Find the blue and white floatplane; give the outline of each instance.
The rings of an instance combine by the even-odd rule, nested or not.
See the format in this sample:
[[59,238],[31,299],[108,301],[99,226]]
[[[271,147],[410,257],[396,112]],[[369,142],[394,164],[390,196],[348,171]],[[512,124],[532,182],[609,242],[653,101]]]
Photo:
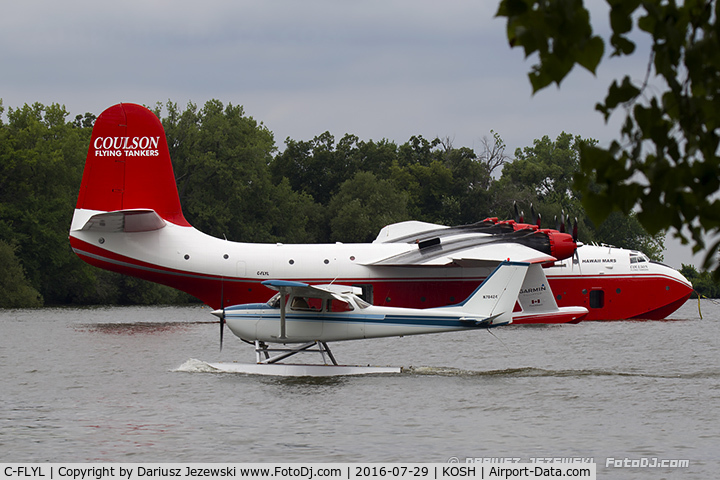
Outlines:
[[[530,263],[505,261],[501,263],[481,285],[463,302],[446,307],[422,309],[387,307],[371,305],[360,297],[361,288],[339,285],[311,285],[301,282],[277,280],[263,281],[264,285],[278,292],[268,302],[236,305],[212,311],[220,320],[222,346],[223,327],[226,323],[234,335],[247,342],[255,345],[256,364],[226,363],[211,363],[212,368],[223,371],[271,375],[302,376],[316,376],[382,373],[400,373],[401,367],[384,367],[339,365],[328,346],[328,342],[470,330],[484,329],[510,324],[515,304],[529,268]],[[301,364],[283,363],[287,359],[301,352],[319,352],[322,358],[322,364]],[[548,316],[558,312],[547,311]]]

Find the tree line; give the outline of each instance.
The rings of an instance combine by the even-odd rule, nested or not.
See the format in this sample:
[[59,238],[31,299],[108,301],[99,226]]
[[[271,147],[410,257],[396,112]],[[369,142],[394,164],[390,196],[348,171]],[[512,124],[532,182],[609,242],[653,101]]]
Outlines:
[[[615,213],[599,226],[589,220],[572,185],[572,177],[579,169],[579,148],[594,141],[562,132],[555,140],[546,136],[509,155],[499,133],[491,131],[491,138],[484,137],[479,150],[455,146],[447,139],[414,136],[401,145],[389,140],[363,140],[349,133],[337,140],[329,131],[308,140],[285,139],[283,150],[278,149],[273,133],[262,123],[245,113],[243,107],[211,100],[201,107],[190,102],[184,109],[170,101],[151,106],[164,125],[184,214],[190,223],[203,232],[233,241],[298,243],[371,242],[383,225],[410,219],[452,225],[472,223],[488,217],[512,218],[516,202],[525,213],[525,220],[530,222],[530,205],[542,216],[543,227],[556,228],[556,218],[577,219],[581,242],[600,242],[643,251],[652,258],[662,260],[664,234],[648,235],[634,216]],[[88,266],[73,254],[68,244],[68,230],[76,201],[95,115],[88,113],[71,118],[64,106],[35,104],[7,109],[7,122],[1,121],[5,110],[0,99],[0,307],[13,307],[70,304],[144,304],[194,301],[182,292]]]

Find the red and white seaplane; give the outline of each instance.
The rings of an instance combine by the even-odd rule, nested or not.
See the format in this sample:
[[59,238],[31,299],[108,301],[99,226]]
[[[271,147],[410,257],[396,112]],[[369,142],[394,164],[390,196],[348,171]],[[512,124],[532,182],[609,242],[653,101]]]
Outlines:
[[385,227],[372,244],[291,245],[238,243],[207,236],[189,225],[182,213],[164,130],[158,118],[146,108],[135,104],[119,104],[104,110],[95,123],[70,233],[70,244],[78,256],[92,265],[174,287],[191,294],[217,310],[236,304],[266,302],[270,290],[261,283],[272,278],[311,284],[341,284],[360,288],[365,301],[374,305],[423,309],[451,305],[468,296],[504,260],[548,267],[531,269],[521,287],[513,315],[514,323],[556,323],[593,319],[663,318],[683,304],[693,290],[689,282],[674,269],[648,261],[643,254],[618,248],[578,245],[571,234],[514,222],[499,222],[491,219],[471,225],[452,227],[416,222],[405,222]]

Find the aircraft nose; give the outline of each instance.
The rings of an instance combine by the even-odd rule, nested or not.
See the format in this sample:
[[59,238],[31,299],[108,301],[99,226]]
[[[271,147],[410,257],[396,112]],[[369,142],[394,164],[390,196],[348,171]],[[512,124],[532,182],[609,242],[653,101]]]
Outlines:
[[680,284],[689,289],[690,293],[695,290],[692,284],[682,273],[676,270],[671,267],[666,267],[669,271],[669,276],[673,277]]
[[222,309],[218,309],[211,312],[211,313],[217,317],[222,319],[224,316],[224,310]]

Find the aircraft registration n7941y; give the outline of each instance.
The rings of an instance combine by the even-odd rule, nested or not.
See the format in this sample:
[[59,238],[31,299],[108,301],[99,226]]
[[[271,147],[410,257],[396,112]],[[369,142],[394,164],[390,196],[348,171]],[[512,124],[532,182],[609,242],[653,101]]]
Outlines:
[[311,284],[332,283],[360,287],[363,298],[371,304],[395,307],[429,308],[454,304],[468,296],[504,260],[532,264],[520,290],[513,317],[515,323],[557,323],[589,319],[664,318],[687,299],[693,289],[684,277],[669,267],[648,261],[642,253],[607,247],[579,246],[571,234],[532,225],[488,219],[475,224],[453,227],[410,221],[383,227],[374,243],[334,244],[257,244],[234,242],[212,237],[191,227],[182,212],[164,129],[155,114],[140,105],[124,103],[107,108],[97,119],[92,134],[77,203],[70,231],[70,244],[77,255],[92,265],[174,287],[191,294],[215,309],[237,304],[267,301],[269,291],[261,282],[274,278]]

